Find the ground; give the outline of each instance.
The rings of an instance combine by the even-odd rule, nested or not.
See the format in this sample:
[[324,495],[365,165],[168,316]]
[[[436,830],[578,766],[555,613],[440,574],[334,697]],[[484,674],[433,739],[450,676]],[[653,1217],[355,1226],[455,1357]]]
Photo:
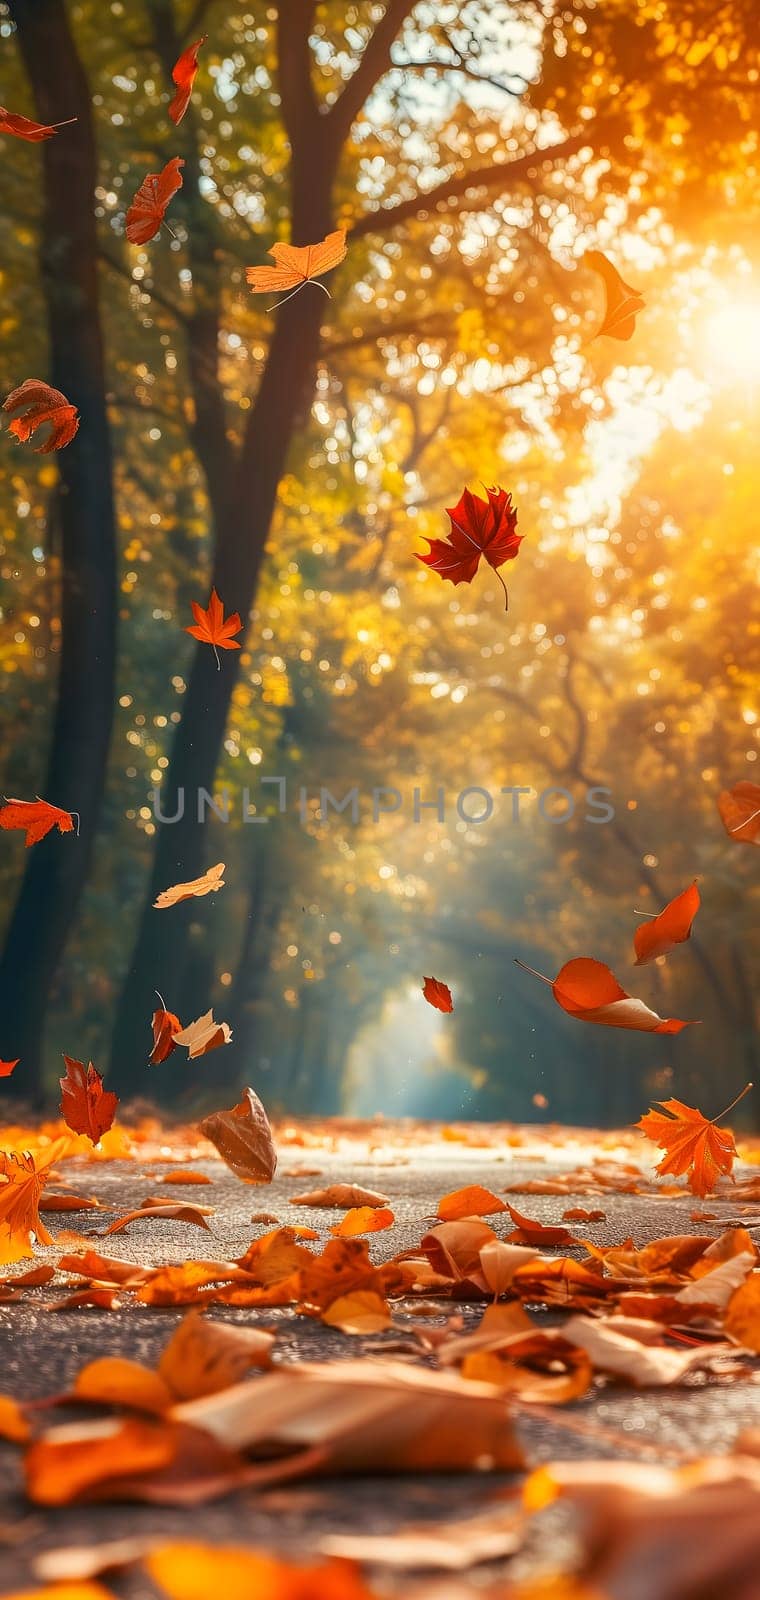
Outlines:
[[[638,1246],[665,1235],[707,1233],[717,1236],[730,1223],[748,1223],[730,1196],[709,1203],[712,1218],[695,1226],[693,1196],[611,1193],[602,1197],[525,1193],[524,1185],[583,1165],[601,1154],[591,1135],[568,1133],[545,1144],[540,1131],[487,1130],[480,1144],[477,1128],[457,1139],[429,1129],[418,1141],[413,1130],[334,1124],[327,1130],[279,1130],[280,1166],[273,1184],[256,1189],[240,1183],[209,1150],[184,1152],[212,1181],[210,1187],[160,1190],[168,1198],[214,1205],[210,1236],[179,1222],[139,1222],[103,1241],[102,1230],[112,1218],[100,1211],[45,1218],[55,1234],[74,1229],[101,1253],[147,1264],[179,1262],[193,1256],[233,1259],[269,1225],[250,1221],[262,1209],[285,1221],[312,1225],[324,1240],[340,1213],[291,1205],[291,1195],[342,1180],[387,1193],[397,1223],[368,1240],[377,1263],[419,1243],[442,1194],[475,1182],[507,1196],[520,1210],[546,1223],[557,1223],[567,1206],[603,1206],[607,1220],[578,1228],[597,1244],[619,1244],[631,1236]],[[452,1521],[485,1505],[497,1484],[489,1474],[314,1481],[235,1495],[197,1508],[103,1504],[47,1510],[29,1504],[24,1495],[19,1451],[0,1444],[0,1594],[34,1585],[35,1562],[43,1551],[143,1534],[251,1544],[289,1555],[315,1557],[329,1533],[392,1533],[412,1520]],[[521,1413],[516,1424],[529,1462],[604,1457],[670,1462],[674,1451],[696,1457],[730,1451],[740,1430],[760,1423],[760,1389],[750,1373],[740,1384],[695,1374],[683,1387],[640,1391],[598,1383],[580,1402],[534,1418]],[[110,1352],[152,1364],[184,1311],[135,1305],[127,1295],[117,1309],[47,1310],[61,1292],[54,1282],[0,1308],[0,1394],[34,1400],[67,1391],[83,1363]],[[276,1328],[278,1362],[337,1361],[364,1353],[365,1342],[286,1309],[246,1310],[215,1308],[212,1315],[227,1322]],[[134,1159],[65,1165],[69,1185],[117,1212],[139,1206],[173,1164],[153,1141]],[[573,1561],[573,1541],[565,1510],[554,1508],[510,1562],[486,1570],[519,1578],[547,1560]],[[111,1580],[115,1591],[136,1600],[152,1593],[143,1578],[127,1573]],[[455,1310],[472,1326],[483,1308],[442,1301],[440,1321]],[[606,1134],[604,1157],[630,1160],[630,1152]],[[403,1573],[396,1580],[384,1574],[386,1591],[408,1594]],[[397,1329],[370,1340],[375,1347],[400,1342]],[[488,1219],[501,1237],[512,1225],[500,1215]],[[53,1263],[61,1251],[60,1243],[35,1255]],[[582,1257],[581,1247],[562,1252]]]

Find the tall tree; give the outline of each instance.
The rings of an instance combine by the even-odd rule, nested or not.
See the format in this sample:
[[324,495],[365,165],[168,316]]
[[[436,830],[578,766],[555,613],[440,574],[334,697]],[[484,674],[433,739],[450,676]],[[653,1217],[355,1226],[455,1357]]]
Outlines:
[[[200,285],[196,314],[186,321],[189,366],[195,409],[194,441],[206,479],[213,520],[214,546],[211,580],[226,604],[246,615],[253,605],[280,484],[296,426],[309,404],[320,350],[323,298],[317,293],[302,293],[278,313],[262,375],[239,451],[230,446],[218,380],[219,307],[213,241],[191,230],[190,249],[196,251],[194,271]],[[165,815],[180,815],[176,824],[159,828],[150,880],[135,947],[117,1013],[112,1056],[113,1076],[122,1088],[134,1087],[136,1064],[143,1058],[145,1016],[157,975],[169,991],[180,986],[191,914],[185,906],[175,919],[170,941],[151,907],[158,891],[178,878],[192,878],[202,870],[206,842],[194,808],[198,791],[212,787],[232,695],[240,669],[240,655],[230,654],[218,670],[212,653],[203,646],[196,650],[163,792]],[[291,239],[296,245],[317,241],[335,225],[337,181],[355,122],[391,64],[393,47],[414,8],[414,0],[389,0],[350,76],[330,100],[315,93],[312,42],[317,10],[315,0],[291,0],[277,8],[276,49],[282,120],[289,144]],[[474,205],[473,196],[535,185],[542,164],[578,150],[587,137],[576,133],[547,150],[530,152],[502,165],[479,165],[445,178],[429,193],[421,192],[355,221],[353,234],[386,233],[400,223],[454,201],[466,210]],[[181,41],[171,0],[148,0],[157,50],[166,71]],[[186,136],[190,202],[197,187],[198,155],[190,147],[191,134]]]
[[40,270],[49,331],[50,380],[80,410],[81,424],[74,441],[60,454],[58,502],[62,563],[60,668],[50,750],[42,791],[54,804],[81,814],[79,837],[46,839],[30,853],[9,927],[0,972],[0,1004],[7,1047],[24,1060],[24,1076],[10,1082],[18,1094],[38,1093],[46,1008],[60,959],[86,880],[103,793],[112,719],[116,641],[116,548],[111,449],[106,402],[105,362],[99,310],[98,264],[94,196],[97,180],[97,155],[88,85],[62,0],[8,0],[39,119],[46,124],[77,118],[42,147],[43,203],[40,227]]

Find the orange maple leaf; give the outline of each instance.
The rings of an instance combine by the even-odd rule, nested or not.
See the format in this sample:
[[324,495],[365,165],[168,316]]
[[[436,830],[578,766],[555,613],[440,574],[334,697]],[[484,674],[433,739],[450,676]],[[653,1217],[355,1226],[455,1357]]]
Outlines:
[[21,443],[28,440],[45,422],[51,425],[50,433],[43,443],[35,447],[37,453],[48,453],[59,450],[70,443],[78,431],[79,419],[77,408],[69,402],[64,394],[41,380],[29,378],[7,396],[3,404],[3,410],[7,412],[18,411],[25,407],[25,415],[14,418],[9,424],[9,430]]
[[203,35],[187,48],[179,57],[172,70],[172,80],[177,87],[173,99],[168,108],[168,116],[176,125],[182,120],[188,107],[198,69],[198,53],[209,35]]
[[56,826],[61,833],[74,831],[74,814],[64,811],[37,797],[33,802],[10,798],[0,809],[0,827],[7,830],[20,829],[25,831],[27,848],[41,840]]
[[603,279],[605,294],[605,308],[602,322],[594,337],[605,335],[624,341],[630,340],[635,330],[637,314],[645,308],[646,303],[641,294],[626,283],[611,261],[601,251],[591,250],[584,255],[584,262]]
[[658,1102],[663,1111],[651,1110],[635,1125],[650,1139],[667,1152],[655,1170],[661,1175],[687,1176],[689,1187],[695,1195],[704,1196],[714,1189],[720,1177],[731,1173],[737,1154],[732,1131],[716,1126],[717,1122],[731,1110],[753,1085],[747,1084],[741,1094],[715,1119],[707,1120],[699,1110],[688,1106],[676,1099]]
[[39,1202],[51,1167],[67,1147],[67,1140],[61,1139],[49,1147],[38,1166],[30,1154],[17,1151],[0,1152],[0,1259],[9,1260],[32,1254],[29,1235],[34,1234],[41,1246],[55,1243],[39,1216]]
[[60,1081],[62,1096],[60,1110],[67,1125],[74,1133],[84,1135],[96,1146],[102,1137],[112,1126],[119,1099],[115,1093],[104,1090],[102,1076],[90,1061],[86,1069],[83,1063],[64,1055],[66,1074]]
[[[290,299],[308,282],[316,282],[320,276],[338,266],[345,258],[347,251],[345,230],[339,228],[314,245],[298,246],[282,242],[275,244],[268,252],[277,264],[273,267],[265,266],[246,268],[246,279],[253,293],[277,293],[290,290],[285,298]],[[329,298],[329,292],[322,283],[317,284]]]
[[197,602],[191,602],[195,623],[183,629],[199,641],[211,644],[216,654],[218,668],[220,667],[218,648],[229,650],[240,650],[240,644],[232,637],[242,629],[242,622],[239,614],[235,612],[224,618],[224,605],[213,587],[207,609],[202,608]]

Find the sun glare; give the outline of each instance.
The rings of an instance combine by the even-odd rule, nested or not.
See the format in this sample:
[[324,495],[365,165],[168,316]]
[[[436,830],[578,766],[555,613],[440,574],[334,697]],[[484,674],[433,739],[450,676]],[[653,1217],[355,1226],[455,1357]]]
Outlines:
[[724,305],[709,316],[706,327],[707,350],[711,363],[725,380],[733,376],[744,381],[760,377],[760,300],[747,300]]

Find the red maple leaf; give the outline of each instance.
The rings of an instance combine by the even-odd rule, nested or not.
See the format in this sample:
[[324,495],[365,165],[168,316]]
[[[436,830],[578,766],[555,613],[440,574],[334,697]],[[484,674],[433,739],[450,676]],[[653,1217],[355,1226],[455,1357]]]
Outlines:
[[[217,648],[237,650],[241,645],[232,637],[243,629],[240,615],[236,612],[232,613],[225,620],[223,603],[213,587],[207,608],[203,608],[196,602],[191,602],[195,624],[188,626],[184,630],[200,641],[211,644],[217,653]],[[217,666],[219,666],[219,659],[217,654]]]
[[465,489],[457,505],[446,510],[452,524],[448,539],[426,539],[430,549],[427,554],[416,554],[418,559],[454,585],[473,580],[482,555],[495,572],[504,591],[508,610],[508,591],[496,568],[517,557],[523,536],[516,532],[517,512],[512,503],[511,494],[500,488],[486,488],[487,500]]
[[27,848],[41,840],[56,826],[62,834],[74,830],[74,814],[60,809],[37,797],[33,802],[15,799],[8,800],[4,806],[0,807],[0,828],[25,830]]
[[62,1092],[60,1111],[68,1127],[75,1133],[86,1135],[95,1146],[112,1125],[118,1102],[117,1094],[104,1090],[102,1076],[90,1062],[86,1068],[84,1064],[65,1055],[66,1076],[60,1080]]
[[158,174],[152,173],[148,174],[139,188],[126,214],[126,236],[131,243],[144,244],[151,240],[159,231],[169,203],[174,195],[182,186],[183,181],[180,169],[184,164],[183,158],[174,156]]
[[203,35],[186,49],[177,60],[172,71],[172,79],[177,87],[172,101],[168,108],[168,116],[176,125],[182,120],[189,104],[196,75],[198,71],[198,53],[208,36]]

